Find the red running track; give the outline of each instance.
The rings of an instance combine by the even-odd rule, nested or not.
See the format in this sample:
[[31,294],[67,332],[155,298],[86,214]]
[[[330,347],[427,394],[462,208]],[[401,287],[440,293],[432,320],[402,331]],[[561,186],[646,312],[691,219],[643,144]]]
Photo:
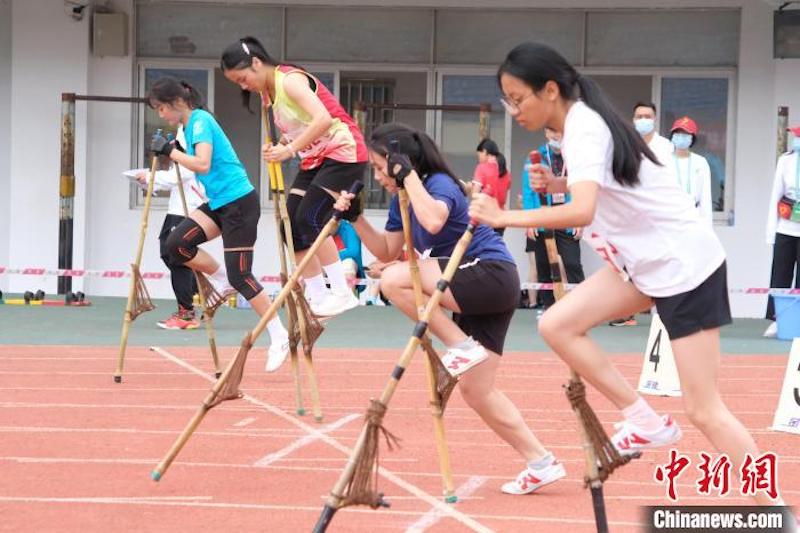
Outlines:
[[[117,347],[7,346],[0,348],[0,467],[0,531],[252,531],[291,532],[311,530],[355,440],[370,397],[378,397],[399,353],[394,350],[318,350],[315,359],[324,414],[323,422],[294,415],[293,386],[288,364],[276,374],[264,374],[264,348],[252,350],[241,389],[248,395],[212,410],[159,484],[150,480],[150,473],[199,406],[210,387],[211,359],[202,348],[128,348],[123,384],[112,383]],[[481,527],[497,531],[594,531],[590,494],[582,487],[583,461],[575,419],[561,390],[568,371],[551,353],[510,353],[505,356],[497,384],[517,405],[540,440],[566,464],[569,477],[532,495],[517,497],[502,494],[498,487],[524,467],[516,453],[494,435],[454,392],[445,418],[455,482],[462,497],[458,505],[443,505],[424,374],[419,355],[405,374],[386,415],[385,426],[402,439],[401,448],[389,454],[383,447],[381,489],[393,506],[389,509],[348,508],[337,512],[329,532],[420,531],[455,533]],[[788,357],[772,356],[725,356],[720,378],[721,390],[730,407],[753,432],[762,450],[778,453],[780,481],[788,504],[800,501],[800,459],[797,436],[769,431]],[[639,506],[668,504],[665,486],[652,479],[656,466],[667,461],[668,451],[652,451],[615,473],[604,488],[611,531],[631,532],[640,530]],[[679,504],[750,504],[738,494],[738,479],[732,479],[733,492],[723,500],[700,496],[695,489],[697,453],[711,450],[704,437],[688,425],[678,398],[651,398],[658,411],[672,412],[685,431],[678,450],[693,457],[692,469],[678,478]],[[590,392],[590,401],[609,431],[619,415],[610,403]],[[641,356],[613,356],[624,375],[635,385],[641,366]],[[224,348],[220,355],[227,360],[236,348]]]

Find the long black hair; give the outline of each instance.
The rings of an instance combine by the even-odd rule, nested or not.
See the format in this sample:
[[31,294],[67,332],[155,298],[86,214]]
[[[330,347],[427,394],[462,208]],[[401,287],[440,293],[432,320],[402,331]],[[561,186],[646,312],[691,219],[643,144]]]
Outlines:
[[422,180],[427,174],[442,173],[450,176],[464,193],[464,189],[462,184],[445,160],[435,143],[426,133],[400,123],[388,123],[374,129],[369,140],[369,148],[382,156],[387,157],[389,153],[389,143],[397,140],[397,150],[408,156],[415,170]]
[[[254,37],[250,36],[244,36],[224,49],[220,62],[220,67],[223,72],[230,70],[241,70],[251,66],[254,57],[259,59],[263,63],[269,66],[276,66],[282,64],[271,56],[260,41]],[[251,92],[242,88],[241,93],[242,105],[250,111],[250,100]],[[306,71],[302,67],[289,63],[285,63],[301,70]]]
[[661,167],[660,162],[631,124],[621,116],[596,82],[578,73],[561,54],[546,45],[533,42],[527,42],[519,45],[510,51],[498,70],[498,84],[503,74],[509,74],[523,81],[535,91],[540,91],[548,81],[554,81],[557,85],[562,98],[570,100],[581,98],[585,104],[599,114],[610,130],[613,142],[613,163],[612,167],[615,180],[625,186],[633,186],[639,183],[638,173],[643,156]]
[[481,140],[476,149],[476,151],[486,151],[487,154],[494,156],[497,161],[499,169],[499,174],[502,178],[508,171],[505,156],[501,153],[496,142],[486,137],[485,139]]
[[201,93],[187,82],[183,80],[179,80],[173,77],[167,76],[158,79],[154,82],[149,91],[147,96],[150,106],[154,108],[160,103],[174,105],[176,101],[182,100],[192,109],[205,109],[204,101]]

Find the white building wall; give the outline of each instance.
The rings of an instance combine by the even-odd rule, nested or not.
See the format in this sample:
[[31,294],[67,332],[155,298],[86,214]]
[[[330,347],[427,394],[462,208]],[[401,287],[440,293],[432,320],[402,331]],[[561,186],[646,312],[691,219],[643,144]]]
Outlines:
[[[13,58],[9,66],[0,45],[0,116],[5,116],[3,92],[7,85],[3,68],[10,70],[10,122],[0,122],[0,173],[6,160],[9,179],[0,179],[0,265],[57,267],[60,92],[130,96],[133,88],[133,55],[123,58],[94,58],[89,51],[89,17],[77,23],[64,14],[62,3],[43,0],[12,0],[11,21]],[[772,12],[775,6],[759,0],[674,0],[670,2],[624,1],[581,2],[565,0],[556,7],[742,7],[741,52],[735,114],[736,145],[731,152],[735,158],[735,226],[716,228],[728,253],[729,280],[731,287],[764,286],[768,282],[771,253],[763,238],[769,179],[774,168],[775,120],[777,105],[790,105],[793,122],[800,121],[800,99],[795,88],[800,79],[799,61],[772,60]],[[77,111],[76,177],[77,183],[74,265],[94,269],[125,269],[135,254],[142,210],[129,208],[129,189],[118,173],[130,165],[132,105],[78,102]],[[259,273],[277,273],[276,242],[272,211],[265,210],[260,221],[255,270]],[[158,249],[157,236],[165,211],[152,211],[141,269],[163,271]],[[53,293],[56,279],[38,280],[16,276],[0,277],[0,286],[18,290],[41,287]],[[760,316],[763,312],[764,298],[732,295],[733,312],[738,316]],[[91,294],[125,296],[127,281],[90,279],[84,288]],[[508,230],[506,238],[518,262],[523,279],[528,271],[521,230]],[[169,282],[147,282],[153,296],[171,297]],[[552,2],[505,0],[502,7],[554,6]],[[116,1],[113,8],[131,13],[133,0]],[[0,31],[8,9],[9,0],[0,0]],[[5,160],[2,138],[14,131]],[[497,3],[470,1],[469,7],[499,7]],[[462,2],[415,2],[419,5],[466,5]],[[221,243],[214,243],[210,250],[221,257]],[[587,271],[597,264],[593,257],[586,257]],[[370,217],[376,225],[383,226],[383,217]]]
[[[48,0],[14,0],[11,19],[13,55],[11,69],[11,122],[9,188],[9,265],[14,266],[43,266],[53,268],[57,267],[60,157],[59,151],[61,102],[60,93],[64,91],[86,93],[89,46],[88,18],[76,22],[66,15],[62,3]],[[75,212],[75,265],[80,267],[85,241],[81,236],[86,219],[81,183],[86,175],[85,160],[85,111],[79,107],[76,117],[76,150],[75,173],[79,181]],[[50,293],[56,292],[56,278],[36,279],[14,275],[9,281],[9,289],[13,291],[41,288]]]
[[[11,0],[0,0],[0,265],[7,265],[9,260],[9,242],[10,220],[9,216],[10,194],[10,153],[9,149],[10,131],[12,71],[11,67],[12,57],[11,24],[12,10]],[[8,291],[8,278],[0,275],[0,290]]]

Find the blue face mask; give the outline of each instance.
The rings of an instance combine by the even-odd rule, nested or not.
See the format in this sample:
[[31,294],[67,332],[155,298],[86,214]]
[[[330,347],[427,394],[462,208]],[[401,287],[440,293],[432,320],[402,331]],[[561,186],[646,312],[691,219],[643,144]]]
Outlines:
[[561,147],[561,145],[560,141],[553,139],[547,141],[551,149],[556,151],[560,151]]
[[636,130],[642,135],[646,135],[650,133],[654,130],[654,120],[647,118],[642,118],[634,120],[634,125]]
[[792,151],[800,153],[800,137],[794,137],[791,143],[791,147]]
[[671,138],[671,140],[676,149],[681,150],[686,150],[691,146],[692,142],[692,135],[685,133],[674,133]]

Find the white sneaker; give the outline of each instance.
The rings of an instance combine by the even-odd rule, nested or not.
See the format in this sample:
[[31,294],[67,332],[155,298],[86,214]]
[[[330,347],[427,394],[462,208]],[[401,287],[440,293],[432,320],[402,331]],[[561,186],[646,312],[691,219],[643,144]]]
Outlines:
[[488,358],[488,354],[484,347],[469,337],[472,341],[473,345],[466,349],[460,348],[448,348],[447,352],[441,358],[442,363],[451,375],[455,377],[464,373],[470,369]]
[[288,335],[287,337],[278,339],[273,341],[268,350],[268,355],[265,368],[266,372],[274,372],[279,369],[286,359],[290,351],[290,343]]
[[520,473],[514,481],[508,482],[502,485],[501,490],[503,493],[515,495],[522,495],[531,493],[566,476],[566,472],[562,463],[555,460],[548,466],[541,469],[535,469],[527,468]]
[[317,316],[322,317],[328,317],[338,315],[359,305],[358,299],[349,289],[344,291],[331,290],[321,302],[310,302],[311,311]]
[[775,338],[777,334],[777,322],[773,321],[763,333],[763,337],[770,338]]
[[645,431],[628,421],[617,422],[614,427],[619,430],[611,437],[611,441],[617,449],[621,455],[629,455],[641,450],[662,447],[670,445],[678,441],[682,435],[682,431],[670,415],[663,415],[662,418],[664,425],[659,429],[654,432],[649,432]]

